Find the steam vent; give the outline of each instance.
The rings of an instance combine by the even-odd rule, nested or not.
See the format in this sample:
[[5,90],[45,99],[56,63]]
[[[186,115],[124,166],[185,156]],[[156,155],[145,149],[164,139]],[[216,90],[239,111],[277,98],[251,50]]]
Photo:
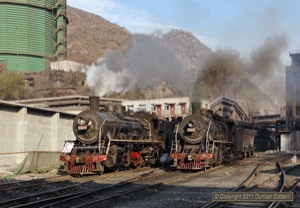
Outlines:
[[66,0],[32,0],[28,1],[22,0],[0,0],[0,70],[15,70],[27,72],[42,71],[50,68],[50,62],[60,60],[64,60],[66,57],[66,28],[68,21],[66,17]]

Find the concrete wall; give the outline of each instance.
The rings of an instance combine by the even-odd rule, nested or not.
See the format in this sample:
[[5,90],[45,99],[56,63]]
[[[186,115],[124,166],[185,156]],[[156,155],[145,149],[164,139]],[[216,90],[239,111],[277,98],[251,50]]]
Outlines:
[[[0,146],[0,169],[15,169],[24,159],[30,152],[37,151],[45,153],[53,153],[59,162],[59,152],[62,150],[65,140],[73,140],[75,139],[72,128],[73,122],[75,115],[61,112],[35,108],[22,105],[13,104],[5,102],[0,102],[0,125],[1,129],[0,138],[1,145]],[[40,157],[39,163],[47,164],[47,158],[49,158],[50,163],[53,164],[53,159],[51,155],[47,157]]]
[[282,151],[286,151],[291,149],[291,134],[281,134],[280,142],[281,146],[280,150]]
[[296,151],[300,150],[300,131],[293,131],[288,134],[281,134],[281,150],[283,151],[287,150],[291,151],[295,150]]

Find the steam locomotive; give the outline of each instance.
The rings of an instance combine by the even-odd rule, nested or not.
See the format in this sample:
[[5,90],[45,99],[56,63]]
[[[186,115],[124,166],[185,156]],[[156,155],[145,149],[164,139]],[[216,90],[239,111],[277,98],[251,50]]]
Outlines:
[[257,131],[251,127],[251,125],[245,122],[238,122],[231,119],[218,116],[213,114],[211,110],[200,109],[200,103],[192,103],[192,107],[193,111],[192,115],[185,117],[182,121],[178,122],[176,129],[175,138],[171,146],[170,156],[174,161],[172,166],[178,169],[189,170],[197,170],[204,169],[215,166],[238,159],[253,156],[254,150],[254,139]]
[[64,163],[63,171],[74,176],[77,176],[97,173],[102,174],[105,169],[111,169],[118,170],[132,166],[137,167],[148,164],[153,165],[158,163],[159,155],[162,154],[166,146],[170,146],[167,142],[166,136],[167,136],[168,123],[165,119],[143,112],[129,114],[125,114],[124,110],[122,106],[115,107],[111,105],[108,109],[99,110],[99,97],[90,97],[90,110],[83,111],[76,116],[73,123],[73,131],[77,141],[66,141],[60,160]]
[[73,123],[73,132],[76,137],[76,141],[66,141],[60,160],[63,162],[63,171],[74,176],[93,174],[102,174],[105,169],[112,169],[116,171],[124,168],[158,164],[159,162],[163,165],[168,164],[177,169],[196,170],[204,169],[228,162],[238,159],[252,156],[254,152],[254,138],[257,132],[250,125],[244,122],[240,122],[227,118],[215,115],[211,111],[202,109],[199,103],[192,103],[193,114],[186,117],[182,120],[167,121],[167,120],[145,112],[129,113],[125,113],[123,106],[109,106],[109,108],[99,110],[99,97],[90,97],[90,110],[83,111],[76,116]]

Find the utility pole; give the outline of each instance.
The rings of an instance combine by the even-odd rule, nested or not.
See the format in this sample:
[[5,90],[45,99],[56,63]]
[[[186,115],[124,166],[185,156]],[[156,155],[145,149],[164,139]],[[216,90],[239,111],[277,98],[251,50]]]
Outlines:
[[18,39],[18,24],[16,28],[17,40],[17,70],[19,70],[18,57],[19,52],[18,45],[19,40]]

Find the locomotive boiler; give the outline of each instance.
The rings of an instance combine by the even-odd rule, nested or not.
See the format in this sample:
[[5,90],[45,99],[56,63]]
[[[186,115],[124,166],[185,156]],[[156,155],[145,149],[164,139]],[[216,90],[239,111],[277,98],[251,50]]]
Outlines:
[[130,114],[125,113],[122,106],[111,106],[103,110],[99,110],[99,97],[90,97],[90,110],[83,111],[76,116],[73,123],[73,131],[77,141],[66,141],[61,158],[64,164],[64,171],[75,176],[88,174],[103,173],[105,168],[117,170],[131,166],[137,167],[148,164],[152,165],[157,163],[161,152],[165,146],[166,124],[166,120],[145,112],[132,113]]
[[170,157],[174,160],[173,166],[179,169],[195,170],[202,169],[222,164],[236,159],[253,155],[254,149],[253,143],[256,132],[251,126],[244,122],[238,122],[231,119],[215,115],[209,110],[201,109],[199,103],[192,103],[193,110],[192,115],[185,117],[182,121],[177,124],[176,130],[175,139],[172,145]]

